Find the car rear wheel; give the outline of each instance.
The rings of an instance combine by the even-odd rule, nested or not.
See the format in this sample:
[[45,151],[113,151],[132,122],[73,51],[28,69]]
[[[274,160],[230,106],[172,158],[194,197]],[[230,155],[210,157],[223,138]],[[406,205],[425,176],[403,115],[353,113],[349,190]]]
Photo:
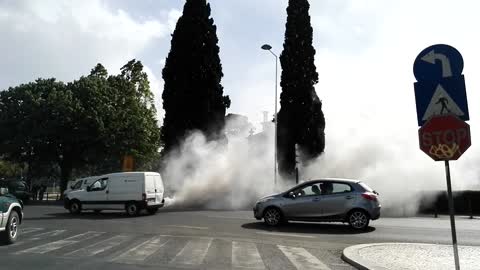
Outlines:
[[263,217],[266,224],[270,226],[278,226],[282,221],[282,214],[279,209],[275,208],[271,207],[273,208],[268,208],[265,212]]
[[70,202],[70,206],[69,210],[71,214],[80,214],[81,212],[81,204],[80,202],[75,200],[75,201]]
[[18,213],[16,211],[12,210],[12,212],[11,212],[5,228],[5,231],[3,233],[4,240],[7,244],[11,244],[15,242],[17,240],[18,232],[20,221]]
[[136,203],[132,202],[131,202],[126,205],[126,211],[127,215],[132,216],[136,216],[140,213],[140,209]]
[[354,210],[349,214],[348,219],[348,221],[350,225],[353,229],[359,230],[363,230],[367,228],[370,220],[368,215],[365,211],[361,210]]

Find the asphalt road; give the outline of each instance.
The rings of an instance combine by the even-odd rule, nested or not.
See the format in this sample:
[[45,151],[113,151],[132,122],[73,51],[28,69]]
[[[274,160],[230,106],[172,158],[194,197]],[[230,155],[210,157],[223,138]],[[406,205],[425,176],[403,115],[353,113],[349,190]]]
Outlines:
[[[27,206],[25,210],[26,215],[17,244],[8,246],[0,246],[0,269],[105,269],[240,269],[355,269],[341,260],[342,250],[349,245],[382,242],[413,242],[450,244],[451,238],[448,217],[385,218],[372,222],[370,228],[365,232],[354,232],[347,225],[331,223],[290,223],[278,228],[271,228],[254,219],[251,211],[211,211],[163,210],[153,216],[143,215],[132,219],[119,212],[104,212],[97,214],[86,212],[78,216],[73,216],[60,206]],[[480,220],[457,217],[458,244],[480,246]]]

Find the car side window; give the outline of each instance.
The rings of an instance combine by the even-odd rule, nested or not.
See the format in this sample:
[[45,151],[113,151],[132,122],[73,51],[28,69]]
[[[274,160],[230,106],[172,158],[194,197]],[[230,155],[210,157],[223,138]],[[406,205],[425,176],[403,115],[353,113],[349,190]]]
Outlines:
[[333,189],[331,193],[332,194],[347,193],[352,191],[352,189],[350,185],[343,183],[333,183]]
[[294,195],[297,197],[315,196],[320,195],[319,183],[315,183],[315,184],[309,185],[302,188],[294,191]]
[[107,182],[108,178],[103,178],[96,181],[90,186],[90,190],[93,191],[100,191],[105,189],[107,185]]

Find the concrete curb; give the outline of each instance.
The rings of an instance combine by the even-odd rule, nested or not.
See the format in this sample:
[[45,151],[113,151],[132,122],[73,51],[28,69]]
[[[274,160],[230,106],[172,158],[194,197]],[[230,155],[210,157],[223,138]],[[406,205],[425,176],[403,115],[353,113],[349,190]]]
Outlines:
[[378,245],[391,244],[389,243],[383,243],[379,244],[364,244],[351,246],[344,249],[342,255],[342,259],[346,262],[360,270],[389,270],[385,268],[377,265],[375,265],[370,261],[365,260],[360,254],[361,249]]

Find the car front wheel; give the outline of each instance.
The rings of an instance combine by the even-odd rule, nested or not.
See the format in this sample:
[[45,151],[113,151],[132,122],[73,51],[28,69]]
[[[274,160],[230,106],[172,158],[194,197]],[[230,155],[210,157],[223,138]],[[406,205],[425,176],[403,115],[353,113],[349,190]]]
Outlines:
[[270,226],[275,226],[279,225],[282,221],[282,214],[279,209],[275,208],[271,207],[273,208],[268,208],[265,212],[263,217],[266,224]]
[[365,211],[361,210],[355,210],[350,213],[348,217],[348,221],[350,225],[353,229],[359,230],[363,230],[367,228],[369,224],[369,217]]
[[76,201],[72,201],[70,204],[69,210],[71,214],[80,214],[81,212],[81,206],[80,202]]
[[7,222],[6,227],[4,233],[5,241],[7,244],[11,244],[15,242],[17,240],[18,232],[20,221],[18,213],[16,211],[12,211]]

